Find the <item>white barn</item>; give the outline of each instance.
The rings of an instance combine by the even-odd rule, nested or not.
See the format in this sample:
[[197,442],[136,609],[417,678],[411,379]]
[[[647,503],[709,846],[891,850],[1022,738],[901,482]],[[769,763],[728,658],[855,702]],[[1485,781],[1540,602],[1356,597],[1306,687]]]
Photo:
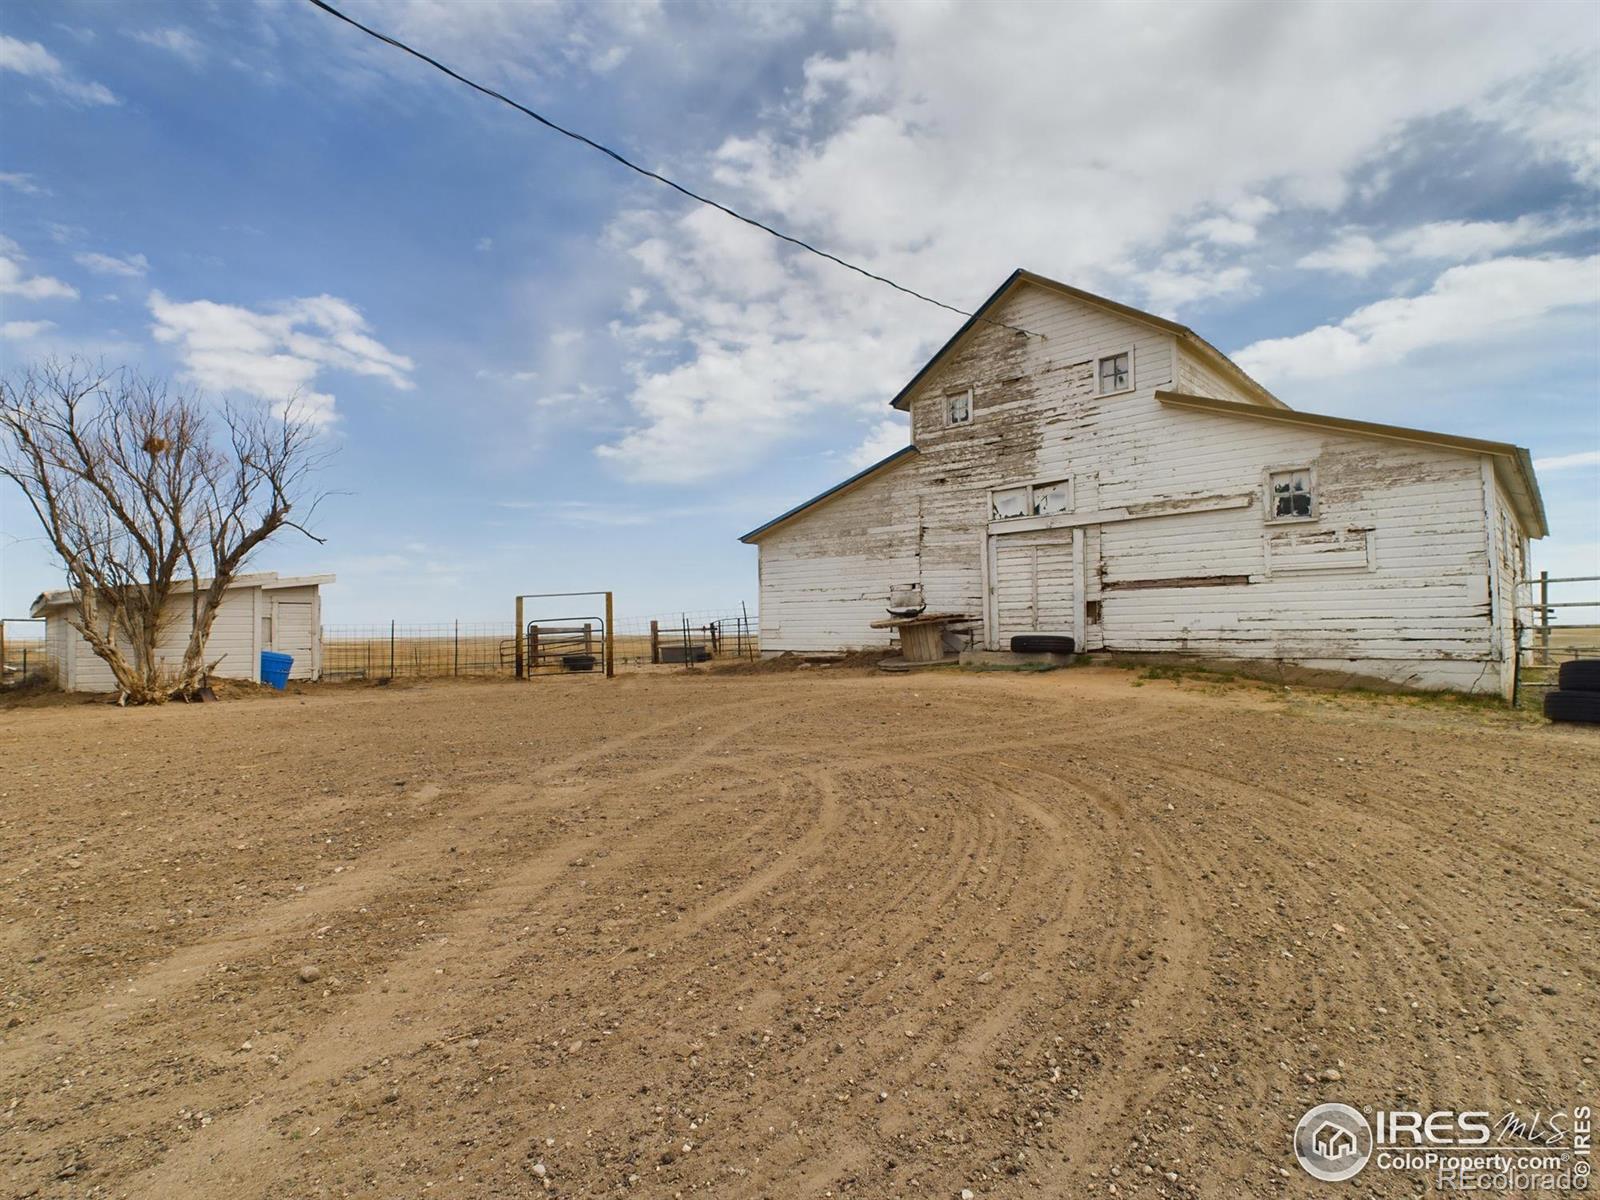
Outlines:
[[[260,652],[267,649],[293,655],[291,679],[314,679],[321,676],[321,630],[320,587],[336,579],[330,574],[281,578],[274,572],[236,576],[219,605],[206,646],[206,662],[218,660],[213,676],[260,682]],[[111,692],[118,686],[110,669],[69,621],[73,592],[58,591],[41,594],[33,603],[30,616],[46,620],[46,648],[56,667],[58,684],[64,691]],[[176,667],[181,662],[191,629],[188,581],[178,584],[169,603],[174,613],[157,652]]]
[[929,609],[981,616],[981,642],[1002,650],[1018,632],[1069,633],[1084,650],[1284,662],[1413,687],[1508,694],[1513,686],[1515,585],[1526,569],[1528,540],[1546,535],[1545,517],[1529,453],[1510,444],[1293,411],[1187,327],[1024,271],[1016,271],[894,399],[893,406],[911,414],[911,445],[743,536],[759,548],[760,643],[764,653],[826,651],[888,644],[889,632],[871,629],[895,586],[919,584]]

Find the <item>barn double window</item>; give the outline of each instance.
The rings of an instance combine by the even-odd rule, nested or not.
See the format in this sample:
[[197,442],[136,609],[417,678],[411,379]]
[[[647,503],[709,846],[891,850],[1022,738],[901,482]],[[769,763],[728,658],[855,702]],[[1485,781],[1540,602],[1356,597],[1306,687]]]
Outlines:
[[1036,516],[1047,516],[1069,512],[1072,506],[1070,482],[1065,480],[1027,484],[1010,488],[994,490],[991,494],[991,520],[1005,520]]
[[1301,520],[1312,519],[1317,515],[1316,493],[1312,473],[1309,468],[1290,468],[1268,472],[1267,519],[1271,521]]

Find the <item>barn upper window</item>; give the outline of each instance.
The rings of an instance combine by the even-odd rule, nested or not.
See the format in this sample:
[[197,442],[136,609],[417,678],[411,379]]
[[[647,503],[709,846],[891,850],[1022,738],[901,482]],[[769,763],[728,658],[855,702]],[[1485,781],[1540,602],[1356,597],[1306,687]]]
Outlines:
[[1006,520],[1031,516],[1047,516],[1069,512],[1072,508],[1070,481],[1049,481],[996,490],[991,493],[991,520]]
[[1291,468],[1268,472],[1267,520],[1293,520],[1315,518],[1317,511],[1316,497],[1312,473],[1309,468]]
[[972,415],[972,389],[966,388],[955,391],[947,392],[945,399],[947,424],[951,426],[970,422]]
[[1104,395],[1130,390],[1133,386],[1132,359],[1132,351],[1125,351],[1119,353],[1103,357],[1098,360],[1098,393]]
[[1071,508],[1070,485],[1065,481],[1034,484],[1031,489],[1033,515],[1045,516],[1068,512]]
[[992,519],[1000,520],[1017,518],[1029,515],[1029,489],[1025,486],[994,491],[991,495],[991,513]]

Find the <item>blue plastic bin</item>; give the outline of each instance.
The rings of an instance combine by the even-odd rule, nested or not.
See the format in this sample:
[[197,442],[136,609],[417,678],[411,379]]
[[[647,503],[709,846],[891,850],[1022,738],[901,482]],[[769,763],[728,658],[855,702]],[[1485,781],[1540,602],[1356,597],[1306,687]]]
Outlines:
[[285,689],[293,662],[293,657],[287,654],[263,650],[260,657],[260,674],[262,683],[279,690]]

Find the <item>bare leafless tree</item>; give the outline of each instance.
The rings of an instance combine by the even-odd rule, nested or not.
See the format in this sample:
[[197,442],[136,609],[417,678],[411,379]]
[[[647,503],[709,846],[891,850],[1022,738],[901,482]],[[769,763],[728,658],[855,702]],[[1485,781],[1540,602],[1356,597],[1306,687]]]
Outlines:
[[[68,620],[112,670],[125,702],[157,703],[200,687],[207,671],[205,648],[222,597],[250,555],[277,532],[291,528],[319,541],[305,526],[324,495],[309,490],[309,477],[325,460],[313,425],[296,416],[292,400],[274,409],[211,404],[198,394],[170,389],[166,382],[126,369],[108,371],[75,359],[37,363],[0,382],[0,474],[19,485],[65,566],[72,599]],[[163,639],[181,619],[186,594],[188,634],[182,658],[175,665],[162,650]]]

